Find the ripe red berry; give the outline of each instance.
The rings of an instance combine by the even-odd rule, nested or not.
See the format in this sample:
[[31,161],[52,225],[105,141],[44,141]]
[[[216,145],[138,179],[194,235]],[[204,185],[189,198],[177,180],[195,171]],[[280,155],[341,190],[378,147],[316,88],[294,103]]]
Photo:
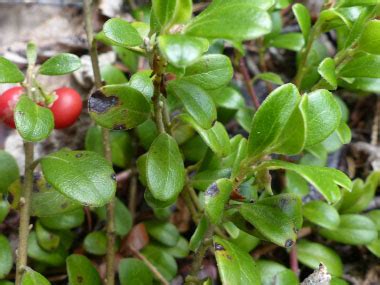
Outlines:
[[56,99],[55,100],[50,108],[53,114],[54,118],[55,125],[55,129],[59,129],[66,128],[70,126],[75,123],[80,114],[82,110],[82,100],[80,95],[73,89],[65,87],[63,87],[55,90]]
[[20,96],[24,93],[24,89],[22,87],[18,86],[17,87],[13,87],[7,90],[2,94],[0,96],[0,121],[2,121],[8,126],[12,128],[15,128],[14,116],[14,109],[18,101]]

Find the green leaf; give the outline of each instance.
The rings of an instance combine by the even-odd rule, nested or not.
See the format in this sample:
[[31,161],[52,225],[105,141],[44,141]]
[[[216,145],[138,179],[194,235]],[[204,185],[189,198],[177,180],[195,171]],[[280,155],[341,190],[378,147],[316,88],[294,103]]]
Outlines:
[[129,86],[139,91],[143,94],[145,95],[148,100],[153,97],[154,88],[152,80],[150,77],[149,73],[144,71],[142,72],[138,72],[132,75],[129,82]]
[[340,7],[344,7],[361,6],[369,6],[379,4],[379,0],[339,0],[338,5]]
[[278,263],[273,261],[259,259],[257,263],[260,273],[261,279],[261,285],[295,285],[299,283],[298,279],[294,272],[288,269],[284,266]]
[[222,221],[224,209],[225,206],[229,200],[232,190],[232,183],[229,179],[223,178],[218,180],[210,186],[208,188],[205,193],[205,212],[212,224],[218,224]]
[[126,85],[107,85],[91,94],[88,103],[90,115],[96,122],[96,123],[105,128],[119,130],[131,129],[139,125],[147,120],[150,114],[150,105],[146,97],[139,91]]
[[0,193],[5,193],[8,191],[8,187],[15,181],[19,178],[19,169],[16,161],[12,155],[11,155],[7,152],[3,150],[0,150],[0,177],[1,175],[0,184]]
[[102,231],[93,231],[86,235],[86,236],[84,240],[84,249],[89,253],[95,255],[105,255],[107,252],[107,239],[106,234]]
[[109,202],[113,197],[116,190],[116,184],[114,171],[107,161],[103,157],[96,153],[88,151],[70,151],[64,149],[46,156],[41,159],[41,165],[44,176],[49,183],[58,191],[62,194],[76,201],[89,206],[102,206]]
[[169,281],[173,279],[177,272],[177,264],[174,258],[169,254],[160,248],[157,247],[152,245],[147,245],[141,252],[157,269],[163,276],[165,279]]
[[257,285],[261,284],[260,279],[259,272],[257,267],[252,257],[248,253],[243,251],[236,245],[230,242],[219,237],[215,236],[214,239],[215,256],[216,258],[220,276],[223,284],[246,284]]
[[288,33],[284,34],[281,34],[276,36],[272,38],[271,39],[268,44],[273,47],[286,49],[288,50],[295,51],[297,52],[301,50],[305,43],[305,41],[303,35],[299,33]]
[[341,113],[339,104],[336,101],[333,96],[329,91],[321,89],[308,94],[302,98],[301,105],[301,109],[306,119],[307,132],[306,139],[306,146],[314,145],[321,142],[334,132],[338,127],[340,123],[341,119]]
[[174,24],[179,24],[185,22],[191,18],[192,12],[192,0],[152,0],[152,12],[155,16],[161,26],[163,26],[165,30],[169,28]]
[[263,72],[265,73],[260,73],[255,76],[252,81],[254,82],[260,79],[264,81],[266,81],[275,84],[280,85],[284,84],[283,80],[282,79],[278,74],[270,72]]
[[187,67],[184,75],[183,79],[200,87],[206,90],[215,89],[222,87],[228,84],[232,78],[233,74],[233,69],[230,60],[227,56],[219,54],[209,54],[203,56],[193,64]]
[[180,151],[176,142],[172,137],[165,133],[163,133],[156,138],[152,144],[149,150],[146,163],[147,181],[149,189],[154,198],[163,201],[171,200],[179,195],[183,188],[185,177],[185,172],[184,165]]
[[332,277],[331,282],[330,280],[330,285],[350,285],[347,283],[348,282],[344,280],[336,277]]
[[329,273],[333,275],[338,277],[343,274],[343,265],[341,260],[339,256],[336,252],[329,248],[321,244],[307,241],[308,240],[300,240],[297,244],[296,251],[297,249],[297,256],[300,262],[304,264],[312,269],[317,269],[320,263],[322,263],[326,266]]
[[40,106],[34,102],[27,96],[21,96],[16,106],[14,116],[16,126],[18,131],[23,139],[27,141],[35,142],[40,141],[48,137],[52,131],[54,127],[54,118],[52,113],[50,109]]
[[223,226],[231,238],[231,242],[238,246],[243,250],[247,252],[251,252],[260,242],[260,239],[257,238],[253,236],[238,228],[234,223],[230,222],[225,222]]
[[128,285],[132,284],[139,285],[149,285],[153,284],[153,277],[152,273],[142,260],[134,258],[125,258],[120,261],[118,270],[119,272],[119,278],[121,285]]
[[337,87],[337,80],[335,70],[335,61],[331,58],[325,58],[320,64],[318,67],[318,72],[325,81],[330,85],[332,90],[335,90]]
[[192,236],[191,237],[189,244],[189,249],[195,252],[198,249],[202,242],[205,234],[207,230],[209,225],[208,224],[207,218],[204,216],[202,216]]
[[106,65],[101,66],[101,75],[102,79],[107,85],[118,84],[122,84],[127,82],[128,81],[126,77],[122,71],[114,66],[110,64]]
[[191,182],[193,187],[201,191],[206,191],[207,189],[212,183],[221,178],[227,178],[231,175],[231,170],[229,169],[217,169],[215,170],[207,170],[199,172],[192,178]]
[[322,201],[311,201],[303,206],[303,216],[313,223],[324,228],[331,229],[335,229],[339,226],[340,220],[339,215],[337,211],[333,206],[329,205]]
[[379,55],[380,53],[378,47],[380,40],[380,21],[375,19],[376,20],[368,21],[368,22],[365,27],[358,42],[358,49],[372,54],[376,54]]
[[239,109],[235,116],[236,120],[239,124],[245,131],[249,133],[251,131],[252,123],[255,111],[250,107],[243,107]]
[[119,18],[113,18],[104,23],[103,30],[104,34],[108,39],[112,41],[114,45],[125,47],[132,47],[142,45],[143,41],[138,32],[131,24],[126,21]]
[[242,215],[248,222],[254,226],[259,233],[272,242],[283,247],[291,247],[295,242],[297,237],[296,232],[302,227],[301,201],[296,195],[290,194],[281,194],[275,196],[259,200],[254,204],[243,204],[239,210]]
[[25,272],[22,276],[21,283],[21,285],[49,285],[51,284],[44,276],[28,267],[25,268]]
[[286,176],[286,192],[295,194],[299,196],[299,197],[303,197],[309,193],[309,188],[306,181],[300,175],[295,172],[291,171],[286,171],[285,178]]
[[371,242],[371,243],[367,245],[368,250],[372,253],[377,257],[380,257],[380,239],[377,239]]
[[44,228],[38,220],[35,225],[35,230],[37,238],[38,243],[43,250],[50,251],[57,249],[60,243],[60,236]]
[[342,65],[338,72],[338,76],[342,78],[380,78],[380,70],[378,67],[380,64],[380,55],[376,55],[363,52],[358,52],[351,60],[346,63]]
[[170,63],[179,68],[188,66],[198,59],[201,55],[207,51],[209,46],[209,42],[205,39],[196,37],[185,36],[181,35],[163,35],[158,38],[159,47],[161,52],[168,61]]
[[380,230],[380,210],[373,210],[366,213],[367,218],[368,217],[376,224],[376,228],[379,232]]
[[243,97],[236,89],[229,87],[225,87],[220,89],[209,91],[209,94],[213,100],[216,106],[228,109],[232,109],[236,110],[240,108],[245,107],[246,104]]
[[80,68],[81,66],[81,62],[78,56],[68,53],[62,53],[57,55],[50,58],[42,64],[38,71],[40,74],[53,76],[56,75],[62,75],[66,74],[71,73]]
[[13,265],[13,256],[12,251],[13,251],[9,242],[6,236],[2,235],[0,235],[0,277],[1,279],[6,277],[11,270]]
[[67,254],[64,249],[60,247],[55,251],[49,252],[42,249],[39,245],[37,241],[36,233],[35,232],[31,232],[28,239],[28,257],[32,258],[33,259],[44,264],[57,267],[62,265],[65,263],[65,259]]
[[83,223],[84,219],[84,213],[83,209],[78,209],[67,213],[53,216],[45,217],[41,217],[39,220],[44,227],[54,230],[60,230],[71,229],[79,226]]
[[[287,84],[278,88],[269,95],[255,114],[253,119],[252,126],[248,142],[248,155],[252,157],[261,156],[265,155],[267,153],[271,146],[279,137],[286,124],[292,115],[293,112],[297,106],[300,99],[300,96],[296,87],[292,84]],[[268,124],[271,124],[271,128],[268,129]]]
[[207,129],[211,128],[216,119],[217,115],[215,105],[213,101],[209,95],[201,88],[194,84],[188,82],[184,80],[174,80],[170,81],[167,87],[168,92],[174,96],[180,99],[184,106],[186,110],[200,127]]
[[376,225],[367,217],[362,215],[352,214],[340,215],[341,221],[339,226],[336,230],[321,229],[320,234],[324,237],[331,240],[346,244],[353,245],[368,245],[379,237],[376,229]]
[[292,6],[292,8],[293,12],[296,18],[301,30],[305,40],[307,40],[310,32],[311,26],[311,18],[308,10],[303,4],[297,3]]
[[271,160],[272,161],[263,162],[260,167],[266,168],[271,170],[278,169],[284,169],[293,171],[300,175],[308,182],[314,186],[326,199],[330,203],[336,202],[340,199],[341,195],[338,185],[343,188],[349,191],[351,190],[352,186],[351,180],[343,173],[339,170],[325,167],[321,167],[305,165],[298,165],[286,162],[285,161]]
[[24,75],[15,64],[3,57],[0,57],[0,83],[18,83],[24,81]]
[[163,247],[164,250],[175,258],[186,258],[189,254],[189,244],[187,240],[181,236],[180,236],[175,246],[171,247]]
[[6,201],[0,200],[0,224],[3,223],[3,222],[7,216],[10,210],[10,205],[8,201]]
[[70,285],[101,285],[102,283],[99,274],[96,269],[88,258],[82,255],[72,254],[66,259],[66,263],[69,282]]
[[145,222],[145,225],[149,235],[155,239],[156,240],[167,246],[171,246],[172,247],[176,245],[180,236],[178,231],[177,229],[173,224],[165,222],[151,221],[147,221],[149,222]]
[[230,0],[228,3],[219,1],[212,2],[203,12],[193,19],[185,29],[185,33],[189,35],[215,39],[220,38],[235,41],[241,41],[254,39],[264,35],[271,31],[271,22],[270,15],[262,9],[267,9],[270,7],[260,8],[260,3],[256,3],[242,0]]

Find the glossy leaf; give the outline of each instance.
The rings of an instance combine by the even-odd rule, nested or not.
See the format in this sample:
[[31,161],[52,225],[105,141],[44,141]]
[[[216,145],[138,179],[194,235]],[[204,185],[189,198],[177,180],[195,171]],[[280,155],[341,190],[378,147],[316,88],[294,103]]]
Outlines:
[[279,85],[284,84],[283,80],[282,79],[278,74],[270,72],[266,72],[264,73],[260,73],[255,76],[252,81],[254,82],[260,79],[264,81],[266,81],[275,84]]
[[318,72],[325,81],[330,85],[332,90],[335,90],[337,87],[337,80],[335,70],[335,61],[331,58],[327,58],[323,60],[318,67]]
[[101,77],[104,82],[108,85],[117,84],[122,84],[127,82],[128,81],[126,77],[122,71],[116,67],[112,65],[105,65],[101,67]]
[[91,232],[85,237],[84,242],[84,249],[89,253],[96,255],[105,255],[107,252],[107,238],[105,233],[101,231],[95,231]]
[[299,197],[303,197],[309,193],[309,188],[307,182],[300,175],[295,172],[291,171],[286,171],[286,176],[285,174],[286,182],[286,192],[295,194],[299,196]]
[[295,273],[288,269],[284,266],[276,262],[267,260],[259,259],[257,263],[260,273],[261,279],[261,285],[294,285],[299,284],[298,278]]
[[340,215],[341,221],[339,226],[336,230],[321,229],[320,234],[328,239],[342,243],[352,245],[365,245],[369,244],[378,238],[378,234],[376,229],[376,225],[368,217],[361,215],[351,214]]
[[6,277],[11,270],[13,265],[13,255],[11,246],[6,236],[2,235],[0,235],[0,277],[1,279]]
[[0,57],[0,83],[16,83],[24,81],[24,75],[15,64],[3,57]]
[[303,35],[299,33],[287,33],[285,34],[281,34],[276,36],[272,38],[271,39],[268,44],[273,47],[287,49],[287,50],[296,51],[296,52],[301,50],[305,43]]
[[199,190],[204,191],[208,190],[207,189],[212,183],[221,178],[227,178],[231,175],[231,170],[227,168],[223,169],[211,170],[207,170],[200,172],[199,172],[192,178],[191,183],[192,181],[192,186]]
[[305,39],[306,41],[308,37],[310,32],[311,26],[311,18],[308,10],[303,4],[297,3],[292,6],[292,8],[293,12],[297,20],[299,26]]
[[380,63],[380,55],[376,55],[363,52],[358,52],[351,60],[344,64],[342,68],[340,68],[337,76],[347,78],[380,78],[380,71],[378,67]]
[[38,71],[40,74],[47,75],[62,75],[66,74],[71,73],[80,68],[81,66],[81,62],[78,56],[68,53],[62,53],[57,55],[50,58],[42,64]]
[[68,197],[83,204],[93,206],[102,206],[111,200],[114,195],[116,188],[115,174],[112,168],[104,158],[96,153],[88,151],[76,151],[62,150],[41,158],[41,165],[44,176],[49,183],[59,192]]
[[170,63],[177,67],[185,67],[189,65],[198,59],[202,54],[208,50],[209,44],[207,40],[202,38],[193,37],[180,35],[163,35],[158,38],[159,47],[164,56],[168,61]]
[[341,276],[343,273],[343,265],[341,259],[337,253],[331,249],[321,244],[307,241],[303,239],[297,242],[297,256],[300,262],[304,264],[312,269],[317,269],[320,263],[322,263],[326,266],[329,273],[335,276]]
[[324,228],[331,229],[335,229],[339,226],[340,220],[339,214],[336,209],[332,206],[324,202],[320,201],[311,201],[303,206],[303,216],[313,223]]
[[76,209],[78,210],[71,211],[67,213],[63,214],[45,217],[41,217],[39,220],[43,226],[49,229],[56,230],[60,230],[71,229],[79,226],[83,223],[84,219],[84,213],[83,209]]
[[238,228],[234,223],[230,222],[225,222],[223,226],[231,238],[231,242],[238,246],[243,250],[247,252],[251,252],[260,242],[260,239],[257,238]]
[[229,200],[232,190],[232,182],[227,179],[223,178],[218,180],[210,186],[208,188],[205,193],[205,212],[209,219],[212,224],[218,224],[222,221],[224,208],[226,204]]
[[152,11],[161,26],[168,28],[174,24],[177,24],[185,22],[191,18],[192,12],[192,0],[152,0]]
[[245,106],[246,105],[243,97],[236,89],[229,87],[225,87],[223,88],[211,91],[209,93],[217,107],[222,107],[228,109],[238,109]]
[[156,199],[163,201],[171,200],[176,197],[182,190],[185,178],[185,171],[183,161],[176,141],[170,136],[164,133],[158,136],[152,144],[149,150],[146,163],[147,182],[151,193]]
[[6,201],[0,200],[0,224],[3,223],[3,222],[7,216],[10,210],[10,205],[8,201]]
[[66,260],[67,272],[70,285],[101,285],[102,283],[99,274],[96,269],[88,258],[82,255],[74,254],[69,256]]
[[156,247],[152,245],[148,245],[143,249],[141,253],[152,263],[163,276],[165,279],[169,281],[173,279],[177,272],[177,264],[174,258],[169,254],[160,248]]
[[257,285],[261,284],[258,269],[252,257],[248,253],[243,251],[236,245],[230,242],[219,237],[215,236],[214,241],[215,256],[217,261],[217,264],[221,278],[223,284],[248,284]]
[[227,3],[219,1],[212,2],[203,12],[193,19],[185,29],[185,33],[189,35],[214,39],[219,38],[235,41],[240,41],[254,39],[264,35],[271,31],[271,20],[269,15],[267,12],[260,8],[260,3],[249,2],[242,0],[232,0]]
[[187,240],[184,237],[180,236],[175,246],[171,247],[163,247],[164,250],[171,255],[176,258],[186,258],[189,254],[189,244]]
[[208,222],[206,217],[204,216],[202,216],[192,236],[190,240],[189,246],[190,250],[194,251],[194,252],[198,249],[201,244],[208,227]]
[[121,285],[127,285],[131,284],[142,285],[149,285],[153,284],[153,276],[151,272],[144,262],[138,259],[134,258],[125,258],[120,261],[119,266],[119,278]]
[[12,155],[7,152],[3,150],[0,150],[0,177],[1,175],[0,184],[0,193],[5,193],[8,191],[8,187],[15,181],[19,178],[19,169],[16,161]]
[[126,85],[108,85],[110,86],[105,86],[91,94],[88,102],[90,115],[99,125],[105,128],[119,130],[131,129],[139,125],[148,119],[150,112],[150,105],[147,98],[139,91]]
[[375,223],[376,227],[377,230],[380,231],[380,210],[372,210],[366,213],[367,218],[368,217]]
[[53,115],[50,109],[40,106],[34,102],[27,96],[21,96],[16,106],[14,118],[17,129],[22,138],[27,141],[36,142],[44,139],[48,137],[52,131],[54,127],[54,120]]
[[22,274],[21,285],[50,285],[51,283],[41,274],[35,271],[28,267],[27,268],[26,266],[25,271],[23,275]]
[[156,240],[167,246],[174,246],[177,244],[179,237],[179,233],[177,229],[174,225],[170,223],[153,221],[149,221],[145,223],[145,224],[147,231],[151,237],[152,237]]
[[143,41],[138,32],[131,24],[124,20],[119,18],[113,18],[104,23],[103,29],[104,35],[116,45],[123,47],[132,47],[142,45]]
[[129,86],[139,91],[148,98],[148,100],[153,97],[154,88],[152,80],[149,73],[145,72],[138,72],[134,74],[133,74],[129,82]]
[[42,263],[46,265],[55,266],[60,266],[64,264],[67,253],[65,251],[61,246],[57,250],[50,252],[43,250],[39,245],[37,241],[36,233],[35,232],[31,232],[28,239],[28,257],[32,258],[32,259]]
[[44,228],[38,220],[35,226],[35,230],[38,243],[43,250],[50,251],[54,250],[59,247],[60,241],[60,236]]

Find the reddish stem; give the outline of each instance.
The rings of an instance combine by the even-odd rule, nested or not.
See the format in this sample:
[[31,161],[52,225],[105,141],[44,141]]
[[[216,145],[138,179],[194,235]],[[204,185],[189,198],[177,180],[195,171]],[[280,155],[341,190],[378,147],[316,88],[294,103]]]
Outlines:
[[290,264],[291,270],[296,273],[297,277],[299,273],[299,266],[298,264],[296,244],[294,244],[291,249],[289,254]]
[[250,76],[243,57],[242,59],[241,57],[239,67],[240,68],[240,72],[242,75],[243,76],[246,87],[249,94],[252,99],[253,102],[256,109],[256,110],[260,107],[260,103],[259,102],[255,91],[253,85],[252,85]]

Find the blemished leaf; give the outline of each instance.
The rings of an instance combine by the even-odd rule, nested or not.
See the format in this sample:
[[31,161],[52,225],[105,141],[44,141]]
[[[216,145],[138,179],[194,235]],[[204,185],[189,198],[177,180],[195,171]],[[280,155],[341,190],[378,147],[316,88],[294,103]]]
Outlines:
[[183,160],[176,141],[166,133],[160,135],[155,139],[150,148],[148,154],[146,164],[147,181],[149,189],[154,198],[163,201],[171,200],[179,195],[183,187],[185,179],[185,172]]
[[278,74],[270,72],[266,72],[264,73],[260,73],[255,76],[252,81],[254,82],[260,79],[261,80],[269,82],[275,84],[279,85],[284,84],[283,80],[282,79]]
[[213,39],[226,39],[234,41],[241,41],[254,39],[264,35],[271,31],[271,20],[269,14],[263,9],[267,9],[270,7],[260,8],[261,7],[265,7],[258,3],[241,0],[233,0],[228,3],[220,1],[214,1],[200,14],[189,23],[185,29],[185,33],[189,35],[203,37]]
[[6,236],[5,236],[1,234],[0,237],[0,277],[1,279],[6,277],[11,270],[13,265],[13,255],[11,246]]
[[336,101],[333,96],[329,91],[321,89],[315,91],[303,96],[300,106],[301,110],[306,118],[307,133],[306,134],[306,146],[311,146],[321,142],[334,132],[338,127],[340,123],[341,119],[341,114],[340,107]]
[[87,235],[84,240],[84,249],[89,253],[95,255],[105,255],[107,252],[107,238],[105,232],[101,231],[94,231],[87,234]]
[[263,162],[260,167],[263,167],[271,170],[280,169],[284,169],[293,171],[300,175],[308,182],[314,186],[326,199],[329,203],[333,203],[338,201],[341,196],[341,192],[338,186],[339,186],[351,192],[352,184],[350,179],[342,172],[336,169],[326,167],[322,167],[305,165],[299,165],[283,161],[275,160],[270,160],[272,161]]
[[303,4],[297,3],[292,6],[292,8],[293,12],[296,18],[305,40],[307,40],[308,37],[310,32],[311,26],[311,18],[309,12],[309,11]]
[[165,29],[170,28],[174,24],[179,24],[185,22],[191,18],[192,12],[192,0],[152,0],[152,12],[155,16],[160,25]]
[[147,245],[141,252],[157,269],[163,276],[165,279],[169,281],[173,279],[177,272],[177,264],[174,258],[168,253],[164,250],[158,247],[151,245]]
[[[274,90],[266,99],[255,114],[253,119],[252,126],[248,142],[248,155],[251,157],[263,156],[267,153],[272,145],[280,136],[282,131],[285,127],[293,112],[297,106],[300,99],[300,96],[296,87],[292,84],[286,84]],[[271,128],[267,127],[270,122]]]
[[87,151],[71,151],[64,149],[41,158],[41,165],[44,176],[48,182],[58,191],[69,198],[86,205],[91,206],[103,206],[111,200],[116,190],[116,183],[115,174],[109,163],[101,156],[95,152]]
[[295,51],[297,52],[301,50],[305,43],[303,35],[299,33],[288,33],[284,34],[281,34],[274,37],[269,41],[268,45],[273,47],[286,49],[288,50]]
[[23,275],[22,274],[21,285],[50,285],[51,283],[41,274],[35,271],[28,267],[27,268],[26,266],[25,271]]
[[261,285],[294,285],[299,284],[298,279],[294,272],[288,269],[283,265],[273,261],[261,259],[257,261],[257,266],[258,266],[261,278]]
[[205,193],[205,212],[212,224],[218,224],[222,221],[224,208],[226,204],[229,200],[232,190],[232,183],[229,179],[223,178],[216,181],[216,182],[209,186]]
[[173,224],[165,222],[153,221],[149,221],[145,223],[145,224],[148,234],[156,240],[167,246],[171,246],[172,247],[176,245],[180,236],[178,231],[176,227]]
[[350,245],[367,245],[369,244],[378,238],[378,233],[375,225],[372,220],[365,216],[356,214],[346,214],[340,216],[341,220],[338,228],[334,230],[322,229],[320,230],[320,234],[327,239]]
[[198,60],[200,56],[208,50],[209,44],[208,40],[202,38],[194,37],[179,35],[163,35],[158,38],[159,47],[164,56],[168,61],[170,63],[177,67],[185,67]]
[[38,243],[42,249],[46,250],[47,251],[51,251],[57,249],[60,243],[60,236],[50,231],[43,227],[39,221],[37,221],[35,225],[35,230]]
[[331,58],[325,58],[320,64],[318,67],[318,72],[325,81],[330,85],[332,90],[335,90],[337,87],[337,80],[335,70],[335,61]]
[[339,226],[340,220],[339,214],[336,209],[332,206],[322,201],[311,201],[303,206],[303,216],[313,223],[324,228],[331,229],[335,229]]
[[215,255],[220,276],[223,284],[245,284],[260,285],[260,278],[258,269],[252,257],[248,253],[243,251],[236,245],[230,242],[219,237],[215,236],[214,239],[214,243]]
[[214,103],[212,99],[203,89],[192,83],[190,83],[184,80],[174,80],[169,82],[167,86],[167,91],[174,96],[180,99],[184,106],[186,110],[195,121],[198,125],[204,129],[210,129],[217,117],[216,108]]
[[88,103],[90,116],[94,119],[96,123],[105,128],[119,130],[124,130],[134,128],[147,120],[150,114],[150,105],[148,99],[139,91],[126,85],[107,85],[91,94]]
[[63,247],[59,247],[57,250],[49,252],[42,249],[39,245],[37,241],[36,233],[35,232],[31,232],[28,239],[28,257],[32,258],[32,259],[37,261],[46,265],[55,266],[59,266],[64,265],[67,254]]
[[82,255],[76,254],[71,254],[66,260],[67,272],[70,285],[101,285],[102,283],[98,272],[94,266],[88,258]]
[[10,205],[8,201],[0,200],[0,224],[3,223],[3,222],[7,216],[10,210]]
[[119,18],[111,18],[104,24],[103,29],[104,35],[115,45],[123,47],[132,47],[142,45],[143,41],[138,32],[131,24],[124,20]]
[[317,269],[322,262],[327,268],[328,272],[334,276],[340,277],[343,273],[343,266],[342,261],[337,253],[333,250],[321,244],[308,241],[303,239],[297,242],[297,246],[296,248],[299,261],[312,269]]
[[18,83],[24,81],[24,75],[15,64],[3,57],[0,57],[0,83]]
[[119,278],[121,285],[128,285],[132,284],[141,285],[149,285],[153,284],[153,277],[152,273],[148,267],[146,266],[144,262],[138,259],[134,258],[125,258],[120,261],[118,270],[119,272]]
[[41,66],[38,71],[40,74],[53,76],[58,75],[62,75],[66,74],[71,73],[80,68],[81,66],[81,62],[78,56],[68,53],[61,53],[46,60]]
[[139,91],[143,94],[148,98],[148,100],[153,97],[154,88],[152,80],[148,72],[135,72],[130,79],[129,84],[129,86]]
[[193,64],[187,67],[184,75],[182,79],[194,84],[206,90],[210,90],[219,88],[224,86],[228,84],[232,78],[233,74],[233,69],[230,60],[227,56],[219,54],[209,54],[203,56]]
[[8,187],[15,181],[19,178],[19,169],[16,161],[12,155],[7,152],[3,150],[0,150],[0,177],[1,175],[0,184],[0,193],[5,193],[8,191]]
[[227,178],[231,175],[231,170],[226,168],[227,169],[207,170],[199,172],[193,177],[192,178],[191,182],[193,187],[198,190],[202,191],[206,191],[207,188],[215,181],[221,178]]
[[122,71],[114,66],[109,64],[110,65],[105,65],[101,67],[101,75],[102,79],[107,85],[118,84],[122,84],[127,82],[128,81],[126,77]]
[[296,195],[290,194],[282,194],[259,200],[254,204],[243,204],[239,210],[243,217],[251,224],[255,227],[258,232],[271,242],[283,247],[290,247],[294,244],[297,237],[296,231],[301,228],[302,224],[301,201]]
[[54,127],[54,118],[52,113],[50,109],[40,106],[34,102],[27,96],[21,96],[16,106],[14,116],[16,126],[19,133],[22,138],[27,141],[36,142],[40,141],[48,137],[52,131]]
[[79,226],[83,223],[84,219],[84,213],[83,209],[76,209],[76,210],[68,212],[68,213],[58,215],[45,217],[41,217],[39,220],[43,226],[49,229],[56,230],[60,230],[71,229]]

